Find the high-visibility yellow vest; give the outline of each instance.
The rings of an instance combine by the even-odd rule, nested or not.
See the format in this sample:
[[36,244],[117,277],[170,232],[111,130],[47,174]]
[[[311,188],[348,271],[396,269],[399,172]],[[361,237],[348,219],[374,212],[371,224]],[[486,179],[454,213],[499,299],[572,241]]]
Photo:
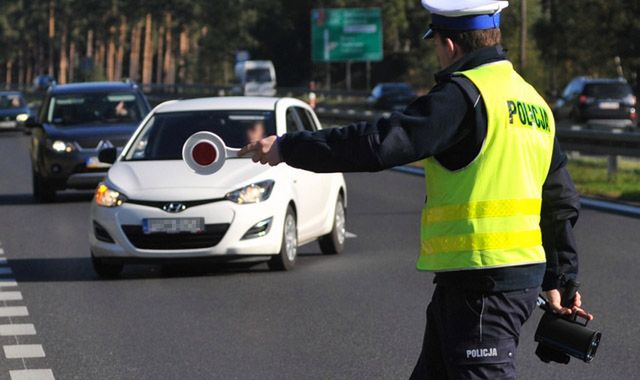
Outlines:
[[425,159],[427,201],[422,213],[421,234],[421,252],[416,267],[421,270],[444,271],[502,267],[546,262],[539,225],[542,187],[549,170],[554,142],[555,126],[551,110],[536,90],[514,71],[511,62],[501,61],[458,73],[470,79],[479,90],[487,110],[487,135],[479,155],[465,168],[453,171],[446,169],[433,157]]

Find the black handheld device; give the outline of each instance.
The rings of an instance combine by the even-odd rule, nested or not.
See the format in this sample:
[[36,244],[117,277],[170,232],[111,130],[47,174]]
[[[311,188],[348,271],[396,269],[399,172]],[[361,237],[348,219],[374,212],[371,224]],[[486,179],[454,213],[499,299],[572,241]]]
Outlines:
[[[538,305],[545,311],[535,333],[535,341],[539,343],[535,354],[543,361],[547,363],[552,362],[567,364],[572,356],[586,362],[593,360],[601,339],[601,332],[587,328],[587,319],[582,322],[578,321],[575,313],[569,316],[554,313],[545,299],[541,295],[538,299]],[[568,280],[563,289],[561,303],[563,307],[570,307],[580,284],[573,280]]]

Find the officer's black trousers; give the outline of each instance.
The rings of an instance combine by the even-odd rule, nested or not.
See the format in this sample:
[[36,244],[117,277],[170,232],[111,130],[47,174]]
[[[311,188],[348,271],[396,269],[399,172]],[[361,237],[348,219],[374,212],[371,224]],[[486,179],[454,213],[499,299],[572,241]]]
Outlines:
[[427,321],[422,350],[417,364],[409,380],[460,379],[516,379],[515,358],[521,327],[533,312],[539,289],[530,289],[493,293],[472,291],[437,285],[427,311]]

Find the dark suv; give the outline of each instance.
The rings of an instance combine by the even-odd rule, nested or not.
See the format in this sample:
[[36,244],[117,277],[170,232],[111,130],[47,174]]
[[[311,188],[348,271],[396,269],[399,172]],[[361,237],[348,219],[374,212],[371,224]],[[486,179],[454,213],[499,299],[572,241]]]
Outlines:
[[375,109],[401,111],[417,97],[411,86],[407,83],[400,83],[381,83],[376,85],[373,89],[371,94],[367,100],[370,106],[371,106]]
[[557,101],[554,108],[554,115],[558,121],[566,120],[581,123],[590,123],[607,126],[627,128],[635,127],[637,123],[636,98],[633,93],[632,87],[623,79],[595,79],[580,77],[571,81],[565,89],[561,97]]
[[31,153],[34,197],[41,202],[53,201],[56,191],[68,188],[85,189],[94,188],[102,180],[109,166],[97,160],[100,149],[111,147],[122,149],[141,121],[150,112],[150,106],[145,96],[136,84],[128,82],[95,82],[58,85],[49,88],[42,103],[38,118],[29,118],[24,125],[32,130]]

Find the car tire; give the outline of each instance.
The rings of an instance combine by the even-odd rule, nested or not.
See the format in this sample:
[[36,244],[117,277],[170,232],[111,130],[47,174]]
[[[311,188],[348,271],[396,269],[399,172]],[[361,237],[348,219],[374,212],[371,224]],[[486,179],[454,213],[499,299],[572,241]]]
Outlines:
[[115,278],[119,276],[122,271],[124,266],[121,262],[110,259],[95,257],[92,253],[91,257],[93,269],[97,273],[99,277],[104,278]]
[[268,262],[268,266],[271,270],[278,271],[287,271],[293,269],[297,255],[297,223],[295,214],[291,206],[289,206],[285,215],[280,252],[272,257]]
[[55,188],[32,169],[32,176],[33,196],[36,201],[40,203],[46,203],[54,201],[56,192]]
[[333,255],[342,253],[344,251],[344,247],[346,235],[346,214],[342,194],[337,198],[332,229],[330,233],[319,238],[319,244],[322,253],[326,255]]

